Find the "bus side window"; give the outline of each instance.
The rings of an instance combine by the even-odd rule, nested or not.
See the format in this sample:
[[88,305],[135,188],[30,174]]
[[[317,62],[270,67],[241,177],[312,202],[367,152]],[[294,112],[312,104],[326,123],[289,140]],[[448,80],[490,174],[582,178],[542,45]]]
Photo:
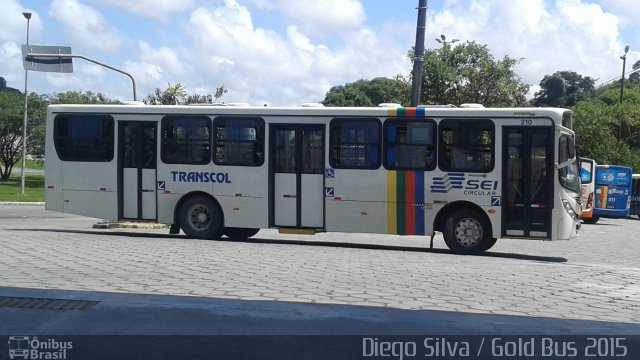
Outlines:
[[175,164],[209,164],[211,156],[211,125],[209,117],[199,116],[167,116],[162,119],[161,146],[161,158],[164,163]]
[[220,165],[243,166],[261,166],[264,162],[264,119],[257,117],[217,117],[214,121],[214,147],[213,160],[215,164]]
[[493,170],[495,159],[495,128],[493,122],[487,119],[446,119],[441,122],[439,126],[439,140],[440,145],[439,166],[443,171],[478,172],[489,172]]
[[397,169],[412,170],[433,170],[436,164],[435,143],[435,121],[428,119],[413,120],[409,119],[389,119],[385,124],[384,138],[385,152],[385,157],[384,162],[385,168],[393,170]]

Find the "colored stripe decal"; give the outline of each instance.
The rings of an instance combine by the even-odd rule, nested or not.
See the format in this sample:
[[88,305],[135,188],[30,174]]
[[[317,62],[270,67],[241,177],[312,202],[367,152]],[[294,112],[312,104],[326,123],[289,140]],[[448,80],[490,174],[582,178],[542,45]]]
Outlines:
[[388,195],[387,204],[387,232],[390,234],[396,234],[397,232],[396,213],[397,215],[396,206],[397,208],[396,189],[396,171],[388,171],[387,176],[387,197]]
[[389,171],[387,177],[387,231],[389,234],[410,235],[425,235],[425,213],[424,208],[425,198],[424,171]]
[[608,186],[602,186],[602,201],[601,208],[603,209],[607,209],[608,193]]
[[397,171],[396,173],[397,179],[396,188],[397,210],[397,234],[406,235],[406,209],[404,205],[405,201],[405,193],[406,189],[405,172],[403,171]]
[[416,235],[425,235],[425,211],[424,213],[425,196],[424,171],[416,171],[415,174],[415,187],[416,191],[415,204],[416,202],[415,211],[415,231]]
[[405,174],[406,187],[405,194],[405,213],[406,217],[405,224],[405,233],[411,235],[415,234],[415,205],[414,203],[416,198],[415,183],[415,171],[407,171]]
[[418,117],[418,118],[426,116],[426,109],[422,107],[410,107],[408,108],[402,107],[398,108],[393,108],[388,110],[388,115],[391,117]]

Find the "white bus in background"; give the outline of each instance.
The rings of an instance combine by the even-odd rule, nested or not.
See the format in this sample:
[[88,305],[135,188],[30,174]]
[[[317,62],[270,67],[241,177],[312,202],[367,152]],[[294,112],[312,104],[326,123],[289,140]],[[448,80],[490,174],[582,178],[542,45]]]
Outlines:
[[92,105],[52,105],[48,107],[46,141],[46,209],[112,220],[142,220],[170,224],[172,234],[182,230],[188,237],[214,239],[225,235],[232,238],[252,237],[260,229],[273,228],[298,232],[348,232],[431,236],[442,231],[447,246],[456,253],[480,253],[492,247],[497,238],[568,240],[578,237],[580,207],[580,183],[571,110],[551,108],[424,108],[383,107],[355,108],[301,107]]

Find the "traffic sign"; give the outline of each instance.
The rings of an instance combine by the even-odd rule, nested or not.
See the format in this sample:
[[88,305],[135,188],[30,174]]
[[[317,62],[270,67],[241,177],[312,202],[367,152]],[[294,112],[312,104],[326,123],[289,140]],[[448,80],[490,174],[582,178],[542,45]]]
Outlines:
[[23,44],[22,47],[23,69],[31,71],[48,72],[73,73],[72,57],[67,55],[71,55],[71,47],[65,46],[50,46],[28,45]]

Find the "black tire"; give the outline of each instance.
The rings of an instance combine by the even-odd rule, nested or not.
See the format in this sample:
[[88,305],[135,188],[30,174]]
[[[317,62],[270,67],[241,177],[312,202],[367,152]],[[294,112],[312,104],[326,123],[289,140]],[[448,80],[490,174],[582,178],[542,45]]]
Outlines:
[[248,228],[226,227],[228,228],[224,228],[224,236],[225,234],[228,238],[235,239],[246,239],[251,237],[255,235],[259,232],[260,229]]
[[496,239],[492,238],[490,227],[479,212],[471,209],[462,209],[454,212],[447,218],[443,234],[445,242],[451,251],[458,254],[479,254],[488,249],[495,244]]
[[179,214],[179,220],[180,226],[186,235],[191,238],[204,239],[217,239],[222,236],[223,226],[223,218],[222,213],[216,202],[207,196],[201,195],[194,195],[185,200],[180,207]]
[[599,218],[600,217],[594,216],[590,218],[585,218],[581,220],[586,224],[596,224],[598,222]]
[[496,243],[497,242],[497,238],[492,238],[488,241],[486,242],[483,251],[485,251],[491,249]]

